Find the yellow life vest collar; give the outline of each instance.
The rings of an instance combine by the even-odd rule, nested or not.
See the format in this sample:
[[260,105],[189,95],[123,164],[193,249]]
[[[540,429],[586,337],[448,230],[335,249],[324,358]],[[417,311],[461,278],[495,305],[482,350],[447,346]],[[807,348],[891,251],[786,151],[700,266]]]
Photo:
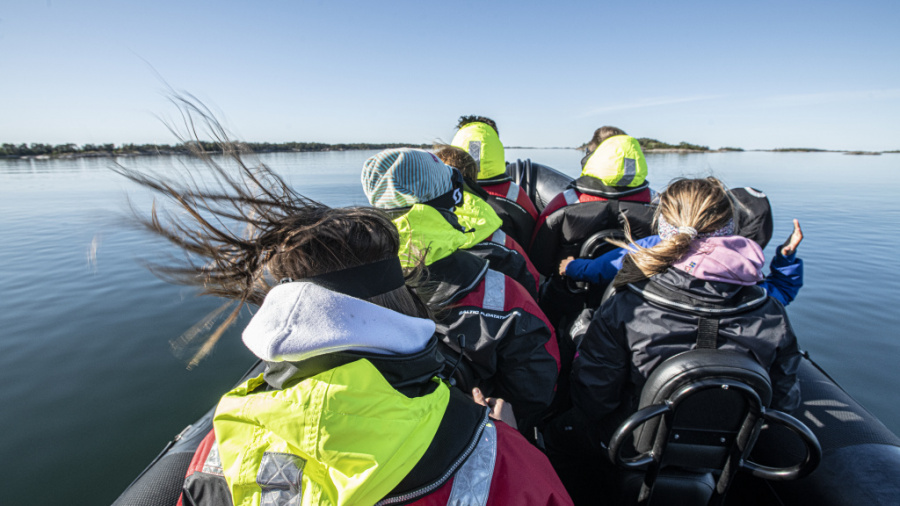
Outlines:
[[617,135],[605,139],[588,158],[584,165],[581,175],[591,177],[600,180],[604,185],[616,187],[637,187],[643,184],[647,176],[647,163],[637,139],[627,135]]
[[498,230],[502,224],[502,220],[488,203],[473,193],[466,191],[463,195],[463,203],[455,209],[455,213],[460,223],[467,231],[472,230],[466,233],[467,241],[461,248],[466,249],[486,240]]
[[269,459],[284,457],[298,476],[304,500],[338,505],[374,504],[394,489],[422,457],[434,438],[449,403],[450,392],[446,384],[439,382],[431,394],[410,398],[395,390],[369,361],[363,359],[328,370],[281,390],[265,390],[263,375],[248,380],[223,396],[216,410],[213,422],[225,477],[235,504],[258,504],[266,490],[257,481]]
[[471,233],[465,233],[456,228],[435,208],[421,204],[415,204],[409,211],[393,220],[400,235],[399,259],[404,268],[411,268],[417,265],[423,257],[426,265],[448,257],[469,242]]
[[490,125],[480,122],[472,122],[459,129],[452,140],[451,145],[458,147],[468,152],[475,160],[479,167],[478,180],[489,179],[506,174],[506,166],[504,148],[497,133]]

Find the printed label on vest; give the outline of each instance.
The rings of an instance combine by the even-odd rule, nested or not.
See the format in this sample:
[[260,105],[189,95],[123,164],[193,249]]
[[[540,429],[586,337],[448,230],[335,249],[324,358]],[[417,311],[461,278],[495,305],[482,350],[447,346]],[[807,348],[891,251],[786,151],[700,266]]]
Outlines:
[[480,170],[481,155],[481,151],[482,141],[470,141],[468,145],[468,151],[470,155],[475,161]]
[[636,164],[635,159],[631,158],[624,158],[624,172],[623,176],[616,185],[619,186],[629,186],[633,181],[637,173]]

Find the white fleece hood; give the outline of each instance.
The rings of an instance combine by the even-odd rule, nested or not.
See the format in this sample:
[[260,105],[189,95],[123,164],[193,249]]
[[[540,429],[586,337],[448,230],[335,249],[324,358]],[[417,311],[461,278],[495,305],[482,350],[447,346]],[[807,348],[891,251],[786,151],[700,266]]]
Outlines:
[[258,312],[254,315],[242,335],[244,344],[258,357],[267,361],[300,361],[324,354],[349,350],[385,354],[408,354],[422,351],[436,330],[432,320],[411,317],[347,295],[331,291],[309,282],[292,282],[275,286],[268,294]]

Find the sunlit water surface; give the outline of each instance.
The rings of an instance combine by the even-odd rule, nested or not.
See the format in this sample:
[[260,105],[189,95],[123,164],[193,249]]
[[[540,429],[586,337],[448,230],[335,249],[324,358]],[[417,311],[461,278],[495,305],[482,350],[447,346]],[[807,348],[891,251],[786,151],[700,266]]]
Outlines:
[[[110,159],[0,160],[0,382],[4,387],[0,393],[0,475],[13,486],[3,494],[7,504],[110,504],[171,437],[211,407],[254,360],[240,342],[240,324],[227,333],[209,358],[189,372],[169,343],[221,304],[218,300],[196,297],[195,290],[166,284],[153,276],[139,263],[172,252],[146,233],[124,226],[128,197],[137,209],[149,210],[149,194],[109,170]],[[716,175],[730,186],[753,186],[767,192],[775,211],[775,237],[766,252],[768,258],[790,231],[792,217],[800,219],[806,237],[799,251],[806,265],[805,287],[788,311],[803,348],[859,401],[895,432],[900,432],[900,408],[893,390],[900,381],[897,301],[900,290],[900,271],[896,266],[900,249],[900,155],[850,156],[833,153],[744,153],[648,155],[652,186],[660,190],[672,177]],[[303,193],[331,205],[365,204],[358,176],[364,160],[374,152],[271,154],[260,157]],[[510,150],[507,161],[529,158],[575,176],[582,153],[571,150]],[[175,157],[120,158],[126,166],[169,173],[192,161]]]

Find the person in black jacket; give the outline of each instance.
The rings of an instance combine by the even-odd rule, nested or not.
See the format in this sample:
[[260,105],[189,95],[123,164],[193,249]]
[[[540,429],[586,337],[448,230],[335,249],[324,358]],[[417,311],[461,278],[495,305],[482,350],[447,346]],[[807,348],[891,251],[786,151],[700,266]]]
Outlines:
[[714,342],[707,342],[707,346],[746,352],[768,370],[773,386],[772,408],[790,412],[801,403],[797,372],[801,358],[796,338],[782,304],[757,285],[763,278],[764,259],[759,244],[735,234],[731,203],[721,182],[712,177],[703,179],[682,179],[672,182],[660,197],[657,223],[662,242],[651,248],[622,244],[636,251],[626,256],[622,269],[613,282],[616,293],[597,310],[579,347],[571,375],[571,409],[555,419],[544,431],[549,454],[577,502],[579,484],[566,469],[581,458],[593,463],[605,461],[606,445],[619,424],[636,409],[641,390],[649,374],[667,358],[699,346],[700,325],[713,329]]

